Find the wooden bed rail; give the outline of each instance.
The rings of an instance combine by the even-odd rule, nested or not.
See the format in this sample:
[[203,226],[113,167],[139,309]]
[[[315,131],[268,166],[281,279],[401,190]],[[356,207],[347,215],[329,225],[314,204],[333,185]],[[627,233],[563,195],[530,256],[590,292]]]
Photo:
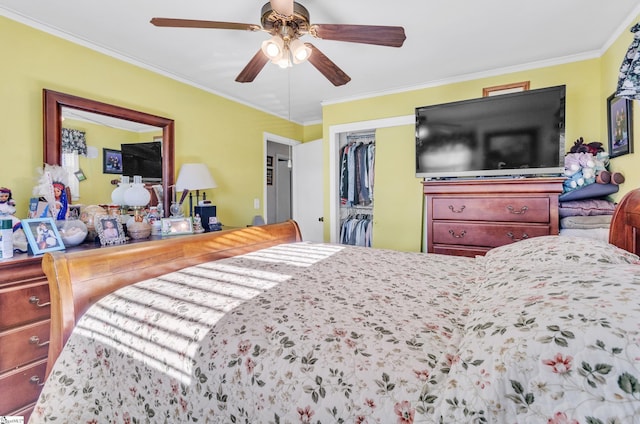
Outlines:
[[239,255],[282,243],[301,241],[301,234],[297,223],[291,220],[282,223],[185,236],[176,236],[159,240],[70,253],[56,252],[46,253],[43,258],[42,266],[49,283],[51,306],[51,331],[46,375],[48,376],[54,363],[79,319],[91,305],[106,295],[122,287],[197,264]]

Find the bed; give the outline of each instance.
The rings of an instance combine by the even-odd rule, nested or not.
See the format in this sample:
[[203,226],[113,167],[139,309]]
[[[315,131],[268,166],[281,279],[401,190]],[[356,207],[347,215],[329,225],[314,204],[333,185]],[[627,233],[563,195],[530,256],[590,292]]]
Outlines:
[[640,263],[639,259],[640,191],[631,192],[621,201],[612,219],[610,242],[548,235],[493,249],[483,257],[469,258],[303,242],[295,221],[180,238],[171,243],[152,242],[79,253],[47,253],[42,264],[50,283],[52,306],[52,334],[47,381],[29,422],[55,422],[370,423],[493,423],[632,423],[640,420]]

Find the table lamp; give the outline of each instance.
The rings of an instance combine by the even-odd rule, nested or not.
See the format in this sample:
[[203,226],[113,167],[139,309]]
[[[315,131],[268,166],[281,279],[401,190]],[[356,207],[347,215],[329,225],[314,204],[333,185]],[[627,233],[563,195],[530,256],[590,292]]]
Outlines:
[[189,215],[193,217],[193,210],[192,191],[196,191],[196,203],[199,203],[199,190],[210,188],[216,188],[217,184],[211,175],[206,165],[202,163],[188,163],[182,165],[179,172],[175,187],[175,191],[180,191],[189,190]]

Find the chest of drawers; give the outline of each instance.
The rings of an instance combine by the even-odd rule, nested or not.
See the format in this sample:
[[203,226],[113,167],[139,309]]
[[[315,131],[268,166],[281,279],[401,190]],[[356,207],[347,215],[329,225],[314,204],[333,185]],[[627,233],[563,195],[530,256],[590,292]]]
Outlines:
[[26,422],[39,395],[45,375],[48,351],[50,309],[49,304],[49,288],[41,267],[41,257],[22,255],[16,255],[16,257],[0,261],[0,394],[0,416],[24,416]]
[[427,252],[466,256],[482,255],[492,248],[528,238],[559,233],[558,197],[562,191],[563,178],[526,178],[518,179],[431,181],[422,183],[425,200],[424,243]]

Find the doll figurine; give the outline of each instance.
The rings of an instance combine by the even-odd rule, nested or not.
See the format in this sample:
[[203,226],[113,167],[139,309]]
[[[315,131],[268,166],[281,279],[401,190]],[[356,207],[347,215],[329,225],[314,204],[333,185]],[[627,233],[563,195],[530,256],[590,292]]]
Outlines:
[[14,233],[20,226],[20,221],[15,215],[16,210],[15,206],[15,202],[12,197],[12,193],[11,190],[5,187],[0,187],[0,217],[12,219],[12,225]]
[[65,220],[68,215],[68,202],[66,190],[67,172],[61,166],[45,164],[44,168],[38,170],[41,174],[38,183],[34,188],[33,193],[34,195],[43,197],[47,204],[45,209],[41,216],[43,217],[50,216],[57,220]]
[[5,187],[0,187],[0,215],[2,216],[11,215],[15,214],[16,209],[14,200],[12,198],[12,194],[11,190]]

